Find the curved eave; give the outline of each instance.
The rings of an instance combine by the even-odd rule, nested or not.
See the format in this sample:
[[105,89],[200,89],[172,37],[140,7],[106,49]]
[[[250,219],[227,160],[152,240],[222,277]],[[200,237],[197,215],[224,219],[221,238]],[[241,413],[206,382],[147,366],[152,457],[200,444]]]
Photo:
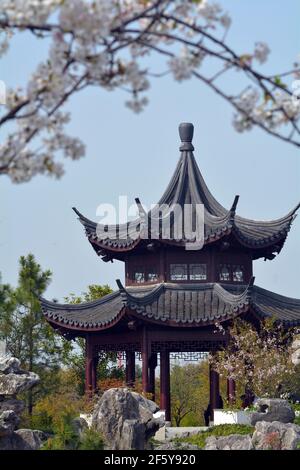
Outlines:
[[252,285],[253,279],[248,286],[242,286],[232,285],[224,287],[216,283],[182,285],[182,284],[161,283],[153,287],[148,286],[125,289],[118,280],[119,290],[96,301],[79,304],[59,304],[41,299],[42,310],[47,320],[56,328],[75,333],[94,332],[106,330],[116,325],[124,316],[133,317],[146,322],[173,327],[202,327],[212,325],[217,322],[224,323],[248,312],[252,312],[260,319],[273,316],[286,326],[300,325],[300,299],[291,299]]
[[[81,332],[94,331],[92,332],[100,331],[111,328],[121,320],[125,314],[125,308],[118,291],[103,297],[95,301],[81,303],[79,304],[61,304],[49,301],[41,297],[40,299],[41,309],[47,321],[57,327],[73,331]],[[94,317],[98,317],[98,321],[93,321]]]
[[[205,231],[204,245],[212,244],[229,235],[232,234],[239,244],[245,248],[257,251],[259,257],[264,255],[263,251],[266,250],[279,253],[282,249],[293,221],[296,216],[296,212],[299,207],[299,205],[285,217],[272,222],[247,220],[237,216],[229,211],[222,217],[211,217],[215,222],[211,225],[206,224]],[[97,224],[84,217],[80,212],[74,209],[79,216],[80,222],[84,225],[87,238],[98,255],[105,253],[125,253],[133,251],[142,241],[147,241],[146,239],[138,237],[135,239],[109,239],[99,240],[96,231]],[[179,240],[169,240],[160,238],[158,241],[163,244],[173,246],[184,247],[186,243],[191,241]],[[280,224],[281,228],[275,231],[275,227]],[[261,235],[266,231],[266,236]]]
[[300,299],[292,298],[280,295],[257,286],[254,287],[251,299],[251,307],[261,318],[272,317],[276,318],[280,322],[282,322],[286,327],[300,326]]
[[100,324],[97,326],[79,326],[72,325],[63,321],[55,320],[49,316],[45,315],[47,321],[56,329],[64,331],[65,333],[69,332],[73,332],[75,337],[79,333],[85,333],[92,332],[97,333],[111,328],[117,324],[124,317],[126,313],[125,306],[116,317],[111,321],[104,324]]

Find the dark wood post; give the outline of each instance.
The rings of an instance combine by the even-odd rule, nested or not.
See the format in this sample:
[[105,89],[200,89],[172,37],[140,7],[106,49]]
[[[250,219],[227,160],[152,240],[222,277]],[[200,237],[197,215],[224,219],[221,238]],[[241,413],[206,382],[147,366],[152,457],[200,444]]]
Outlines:
[[234,404],[236,400],[236,385],[234,379],[230,378],[228,379],[227,380],[227,400],[229,404]]
[[92,370],[92,391],[95,392],[96,392],[97,388],[97,375],[98,357],[96,356],[93,357]]
[[134,387],[135,381],[135,352],[133,351],[126,351],[126,385],[129,387]]
[[171,412],[170,389],[170,362],[169,351],[161,351],[160,354],[160,408],[165,411],[165,421],[171,421]]
[[219,406],[220,399],[219,386],[219,374],[210,366],[209,374],[210,376],[210,418],[213,422],[213,410],[218,408]]
[[150,358],[149,365],[149,391],[152,395],[152,400],[155,401],[155,369],[157,365],[157,353],[152,353]]
[[87,334],[85,340],[85,361],[86,359],[85,367],[85,392],[90,396],[92,395],[94,390],[93,383],[93,350],[91,338],[89,334]]
[[147,329],[144,326],[142,333],[142,343],[141,348],[142,352],[141,357],[142,355],[142,389],[144,393],[148,393],[149,391],[149,365],[150,347]]

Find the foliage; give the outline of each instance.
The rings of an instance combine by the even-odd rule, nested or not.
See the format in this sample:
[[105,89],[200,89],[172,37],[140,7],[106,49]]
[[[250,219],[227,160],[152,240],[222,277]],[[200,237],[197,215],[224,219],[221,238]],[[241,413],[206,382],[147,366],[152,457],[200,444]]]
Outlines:
[[76,433],[72,424],[72,417],[63,416],[60,427],[56,428],[54,436],[49,438],[43,446],[42,450],[104,450],[104,442],[102,437],[96,430],[92,429],[86,429],[80,436]]
[[[231,24],[231,17],[222,7],[213,1],[167,0],[134,0],[121,2],[117,0],[96,0],[92,2],[81,0],[52,0],[42,1],[30,0],[18,2],[2,0],[0,8],[0,56],[8,52],[11,38],[16,34],[26,32],[39,40],[43,39],[49,43],[49,53],[43,62],[39,64],[24,88],[8,89],[6,95],[6,107],[0,117],[0,128],[7,132],[6,139],[0,147],[0,174],[6,174],[15,182],[24,182],[41,173],[59,177],[63,174],[63,164],[56,159],[62,156],[76,160],[85,155],[85,147],[80,140],[67,134],[66,128],[71,116],[63,109],[70,98],[88,87],[97,86],[109,91],[120,89],[131,94],[125,105],[136,112],[140,112],[148,102],[145,92],[149,89],[151,79],[170,73],[175,80],[179,82],[193,78],[212,90],[229,103],[234,110],[233,123],[238,133],[249,130],[256,126],[284,141],[299,146],[299,131],[297,124],[300,113],[300,103],[297,99],[299,88],[289,90],[285,82],[288,77],[299,78],[299,60],[287,72],[263,75],[257,67],[267,61],[270,49],[266,43],[257,41],[251,50],[242,51],[234,50],[227,41],[227,34]],[[233,78],[236,72],[240,72],[240,87],[236,90],[236,80],[231,80],[234,85],[227,91],[222,80],[225,74]],[[150,59],[155,54],[161,58],[161,73],[153,72]],[[204,62],[211,62],[215,70],[209,73],[210,67],[203,68]]]
[[103,392],[104,392],[111,389],[112,388],[117,388],[124,387],[125,385],[124,380],[122,380],[118,378],[106,378],[99,381],[99,387],[102,393]]
[[75,384],[76,378],[71,370],[61,371],[59,387],[56,392],[45,397],[38,402],[34,408],[34,412],[29,423],[29,427],[43,430],[51,435],[43,447],[44,450],[70,450],[85,449],[90,450],[103,449],[103,442],[101,436],[93,430],[86,429],[80,436],[78,433],[72,421],[82,413],[90,414],[94,407],[96,398],[92,400],[82,397],[77,393]]
[[[198,363],[192,364],[177,365],[171,369],[171,411],[174,422],[174,425],[187,426],[198,426],[205,425],[204,414],[207,408],[209,401],[209,364],[208,360],[203,360]],[[226,396],[226,378],[220,378],[220,393],[223,398]]]
[[[73,353],[70,358],[70,364],[73,371],[75,372],[78,391],[83,396],[85,389],[85,342],[84,338],[76,338]],[[113,352],[111,353],[106,353],[101,355],[97,368],[97,376],[103,378],[109,378],[124,379],[124,371],[114,367],[118,356]],[[81,295],[76,295],[72,292],[69,296],[65,297],[65,302],[76,304],[96,300],[108,294],[112,293],[112,289],[107,285],[89,285],[86,292],[82,292]]]
[[17,288],[13,289],[8,286],[1,286],[0,291],[0,304],[1,308],[0,325],[0,338],[5,340],[7,350],[11,355],[20,359],[23,368],[38,373],[42,383],[33,390],[29,390],[25,395],[30,414],[36,399],[47,392],[48,387],[55,387],[56,376],[62,363],[67,362],[71,348],[70,344],[57,335],[44,318],[40,306],[39,297],[45,291],[51,280],[51,272],[47,270],[43,271],[31,253],[27,256],[21,256],[19,262],[19,275]]
[[43,446],[43,450],[76,450],[79,445],[79,436],[76,432],[72,423],[74,416],[71,414],[66,413],[61,416],[59,421],[54,425],[54,436],[49,438]]
[[285,330],[271,318],[261,322],[258,329],[239,319],[235,321],[230,330],[230,339],[229,344],[212,358],[212,366],[219,372],[221,376],[234,379],[240,388],[251,391],[258,396],[263,397],[280,397],[284,384],[295,372],[295,367],[291,360],[291,340],[293,336],[293,330],[287,331]]
[[103,439],[99,433],[95,430],[91,428],[92,429],[87,429],[84,433],[80,441],[78,448],[80,450],[103,450],[104,446],[104,442]]
[[233,434],[238,434],[242,435],[251,434],[254,432],[254,427],[246,425],[234,424],[225,424],[223,425],[213,426],[206,431],[204,431],[192,436],[184,438],[178,438],[178,442],[188,442],[197,446],[202,449],[205,447],[206,439],[211,436],[219,437],[223,436],[227,436]]
[[299,427],[300,425],[300,415],[298,416],[296,416],[294,420],[294,424],[298,425]]
[[180,426],[183,419],[189,414],[196,411],[198,404],[197,394],[195,392],[201,384],[201,378],[199,372],[199,367],[192,364],[189,364],[184,367],[177,365],[172,366],[170,381],[171,381],[171,414],[176,426]]
[[[204,363],[195,364],[175,365],[171,370],[171,375],[170,379],[171,383],[171,414],[174,421],[174,425],[178,426],[183,425],[191,422],[195,425],[204,424],[203,419],[203,414],[208,402],[209,392],[208,375],[206,378],[206,368]],[[188,388],[188,393],[185,392]]]
[[282,390],[282,397],[285,398],[296,397],[296,400],[299,400],[300,396],[300,364],[295,366],[295,372],[287,377],[286,378],[283,383]]
[[81,295],[77,295],[73,293],[70,293],[69,296],[65,297],[65,301],[68,303],[75,304],[79,304],[83,302],[87,302],[99,299],[108,294],[112,293],[112,290],[109,285],[99,285],[91,284],[93,285],[89,285],[86,292],[82,292]]
[[68,420],[74,418],[79,415],[80,412],[85,412],[89,413],[93,407],[93,403],[85,397],[80,396],[76,390],[76,377],[74,373],[71,369],[61,370],[58,376],[58,380],[56,386],[56,390],[48,393],[47,395],[38,400],[30,417],[26,412],[22,418],[22,427],[26,427],[34,429],[39,429],[49,433],[55,433],[59,429],[64,429],[68,424]]

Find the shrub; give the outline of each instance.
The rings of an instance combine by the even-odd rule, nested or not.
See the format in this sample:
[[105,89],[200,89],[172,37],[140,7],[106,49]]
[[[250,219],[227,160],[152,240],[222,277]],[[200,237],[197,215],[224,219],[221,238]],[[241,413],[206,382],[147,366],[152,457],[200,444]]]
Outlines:
[[102,437],[98,432],[91,428],[92,429],[87,429],[84,433],[80,441],[78,448],[80,450],[103,450],[104,446],[104,442]]
[[296,416],[294,420],[294,424],[298,425],[299,427],[300,425],[300,416]]
[[53,425],[54,435],[53,437],[49,438],[43,447],[43,450],[76,450],[79,445],[79,437],[74,428],[72,421],[74,418],[73,414],[65,414]]

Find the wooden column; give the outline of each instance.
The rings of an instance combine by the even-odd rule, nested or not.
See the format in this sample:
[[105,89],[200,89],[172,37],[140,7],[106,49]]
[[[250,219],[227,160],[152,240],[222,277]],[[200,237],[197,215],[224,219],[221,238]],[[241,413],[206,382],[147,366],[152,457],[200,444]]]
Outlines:
[[170,362],[169,351],[161,351],[160,356],[160,406],[161,410],[165,410],[165,421],[171,421],[171,412],[170,389]]
[[149,366],[149,391],[152,395],[152,400],[155,401],[155,369],[157,365],[157,353],[152,353],[150,357]]
[[85,392],[90,396],[92,395],[94,391],[93,382],[93,349],[91,339],[91,338],[87,333],[85,340]]
[[218,408],[219,406],[220,397],[219,388],[219,374],[210,367],[209,376],[210,374],[210,406],[211,404],[210,411],[210,419],[213,420],[213,410]]
[[126,351],[126,385],[129,387],[134,387],[135,383],[135,352],[133,351]]
[[229,404],[234,404],[236,400],[236,385],[234,379],[230,378],[228,379],[227,380],[227,400]]
[[142,355],[142,389],[144,393],[148,393],[149,391],[149,367],[150,349],[150,345],[149,341],[148,334],[146,327],[143,327],[142,336],[142,343],[141,347],[142,351],[141,357]]
[[97,391],[97,371],[98,361],[98,357],[93,357],[92,370],[92,391],[95,392]]

